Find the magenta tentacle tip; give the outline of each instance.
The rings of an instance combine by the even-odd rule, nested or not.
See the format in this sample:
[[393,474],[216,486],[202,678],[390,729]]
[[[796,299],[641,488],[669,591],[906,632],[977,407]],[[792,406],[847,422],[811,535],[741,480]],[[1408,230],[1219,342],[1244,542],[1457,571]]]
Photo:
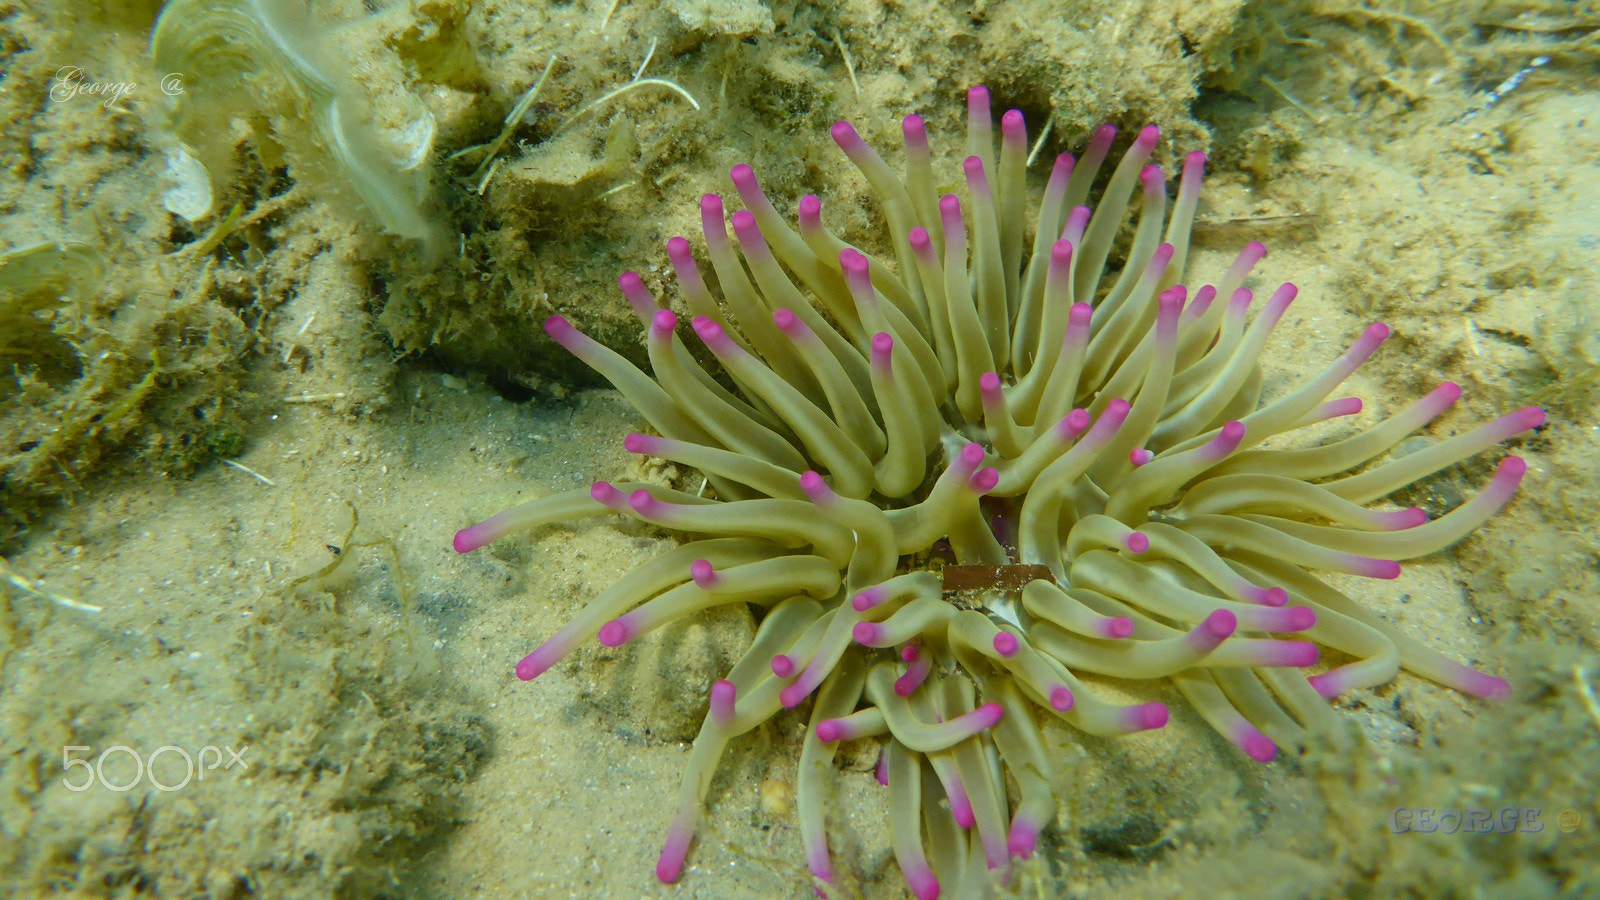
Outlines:
[[1246,754],[1258,762],[1271,762],[1277,755],[1278,747],[1271,739],[1254,728],[1247,726],[1248,732],[1241,736],[1240,745]]
[[632,640],[636,635],[636,629],[625,617],[609,621],[599,629],[598,638],[602,645],[613,648],[621,646]]
[[1020,811],[1014,818],[1007,840],[1007,851],[1012,856],[1023,859],[1031,858],[1037,848],[1039,834],[1042,829],[1040,824],[1027,818]]
[[1009,632],[999,632],[994,636],[993,643],[994,650],[1003,657],[1008,658],[1015,656],[1018,652],[1020,647],[1017,637]]
[[971,714],[975,727],[979,730],[988,729],[999,723],[1005,716],[1004,706],[996,702],[987,702],[976,708]]
[[712,563],[704,559],[698,559],[693,562],[690,567],[691,578],[696,585],[703,589],[708,590],[716,586],[721,579],[718,575]]
[[816,735],[819,741],[827,744],[836,743],[844,737],[845,727],[836,719],[828,719],[819,723],[816,727]]
[[830,130],[831,137],[840,148],[849,156],[853,156],[867,149],[867,145],[853,126],[847,122],[842,120],[835,123]]
[[1170,717],[1170,712],[1167,706],[1163,703],[1155,701],[1124,708],[1128,723],[1137,731],[1161,729],[1166,726]]
[[757,188],[758,184],[753,168],[749,164],[742,163],[733,166],[729,173],[731,181],[742,193],[746,190]]
[[1216,609],[1201,624],[1199,628],[1205,635],[1218,641],[1228,638],[1237,630],[1237,619],[1234,613],[1226,609]]
[[519,661],[514,670],[519,680],[532,681],[548,669],[548,664],[542,665],[538,649]]
[[1136,531],[1126,536],[1123,541],[1124,548],[1129,552],[1135,554],[1143,554],[1149,549],[1150,543],[1149,538],[1143,534]]
[[785,679],[792,678],[798,669],[797,664],[792,657],[785,654],[778,654],[773,657],[770,664],[771,669],[776,677]]
[[883,628],[880,624],[869,622],[859,622],[852,627],[852,637],[856,642],[866,646],[879,646],[882,639]]
[[1064,685],[1057,685],[1051,689],[1048,699],[1052,708],[1059,712],[1065,712],[1071,709],[1075,702],[1075,697],[1072,691]]
[[887,600],[887,593],[881,585],[867,588],[857,593],[852,599],[852,607],[859,612],[863,612]]
[[675,819],[669,828],[667,837],[657,863],[655,873],[659,881],[665,884],[676,883],[681,876],[692,836],[692,831],[681,822]]
[[1463,671],[1456,684],[1462,691],[1472,696],[1491,701],[1501,701],[1510,697],[1511,685],[1506,680],[1462,666]]
[[1345,687],[1344,680],[1340,675],[1340,670],[1337,669],[1329,672],[1310,676],[1306,680],[1318,694],[1325,699],[1333,699],[1343,692]]
[[1133,634],[1135,627],[1133,621],[1127,616],[1116,616],[1103,618],[1099,623],[1103,638],[1120,639],[1126,638]]
[[907,884],[916,900],[939,900],[941,893],[940,883],[931,870],[924,869],[906,873]]

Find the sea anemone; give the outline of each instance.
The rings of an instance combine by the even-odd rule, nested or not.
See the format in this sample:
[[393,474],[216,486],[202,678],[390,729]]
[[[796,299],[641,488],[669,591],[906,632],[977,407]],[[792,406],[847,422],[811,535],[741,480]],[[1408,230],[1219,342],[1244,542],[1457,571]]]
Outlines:
[[[1170,205],[1153,125],[1140,131],[1088,206],[1117,132],[1102,126],[1079,158],[1058,156],[1044,189],[1030,246],[1025,218],[1028,146],[1021,112],[1004,113],[996,152],[987,90],[969,91],[965,197],[938,194],[923,119],[904,118],[905,176],[898,175],[844,121],[831,134],[880,201],[888,233],[859,248],[828,231],[815,195],[799,200],[797,228],[784,220],[744,164],[730,173],[744,209],[726,217],[722,197],[707,194],[700,204],[707,253],[721,291],[718,303],[682,236],[666,246],[695,335],[721,368],[705,368],[637,274],[623,274],[619,286],[644,326],[653,378],[555,315],[545,325],[552,338],[614,384],[656,432],[627,435],[628,451],[697,468],[710,492],[690,494],[651,483],[607,484],[537,499],[458,532],[454,547],[463,554],[515,531],[595,515],[623,515],[683,536],[683,544],[621,577],[515,667],[520,679],[534,679],[591,637],[610,647],[717,604],[748,604],[760,623],[751,647],[714,685],[655,874],[665,883],[679,879],[713,773],[729,740],[814,696],[798,774],[798,813],[808,864],[822,891],[835,880],[823,817],[825,786],[839,741],[880,738],[897,862],[917,898],[980,890],[990,871],[1033,853],[1055,807],[1038,716],[1055,716],[1094,736],[1162,728],[1169,712],[1159,701],[1120,707],[1097,698],[1079,674],[1170,681],[1208,724],[1252,758],[1265,762],[1330,719],[1329,697],[1391,681],[1402,668],[1479,698],[1504,698],[1508,684],[1428,650],[1311,573],[1316,570],[1392,580],[1400,563],[1450,546],[1498,511],[1515,494],[1527,464],[1509,456],[1479,495],[1432,522],[1421,509],[1373,509],[1368,504],[1543,423],[1534,407],[1362,469],[1448,409],[1461,390],[1446,382],[1404,410],[1342,439],[1295,447],[1301,429],[1362,411],[1360,399],[1328,397],[1388,336],[1388,327],[1373,323],[1332,366],[1263,404],[1262,348],[1297,292],[1283,284],[1252,319],[1246,279],[1266,248],[1251,242],[1215,284],[1188,290],[1184,265],[1206,157],[1187,155]],[[1319,667],[1319,647],[1338,651],[1339,665]]]

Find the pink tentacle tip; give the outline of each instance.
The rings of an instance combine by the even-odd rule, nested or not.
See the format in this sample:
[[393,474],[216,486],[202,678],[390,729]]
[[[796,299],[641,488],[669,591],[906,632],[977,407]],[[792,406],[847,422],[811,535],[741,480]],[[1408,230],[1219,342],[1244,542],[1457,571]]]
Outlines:
[[993,640],[993,647],[1002,657],[1010,658],[1016,655],[1021,647],[1015,635],[1008,632],[998,632]]
[[816,727],[816,735],[819,741],[826,744],[836,743],[844,738],[846,731],[845,727],[838,719],[828,719],[819,723]]
[[721,326],[706,316],[697,316],[693,321],[693,328],[704,344],[715,354],[719,355],[732,352],[736,347]]
[[626,450],[631,453],[641,455],[650,455],[653,449],[659,449],[650,436],[639,433],[630,433],[624,439],[623,443]]
[[1267,648],[1270,652],[1262,654],[1261,664],[1268,666],[1294,668],[1304,668],[1317,665],[1320,655],[1320,649],[1317,644],[1307,641],[1268,641]]
[[1004,706],[996,702],[986,702],[970,713],[973,723],[978,730],[988,729],[999,723],[1005,716]]
[[1023,859],[1031,858],[1037,848],[1038,839],[1041,829],[1039,823],[1030,820],[1020,813],[1014,819],[1008,836],[1007,845],[1008,852],[1013,856]]
[[731,217],[732,224],[736,234],[742,243],[747,244],[764,243],[764,238],[757,224],[754,214],[747,210],[737,210]]
[[1281,607],[1286,605],[1289,598],[1288,593],[1283,587],[1272,587],[1260,592],[1259,597],[1259,602],[1264,605],[1272,607]]
[[1236,743],[1249,756],[1256,761],[1265,763],[1270,762],[1276,757],[1278,750],[1277,745],[1269,738],[1254,727],[1247,724],[1241,727],[1240,732],[1236,737]]
[[1145,125],[1135,140],[1135,145],[1141,148],[1144,152],[1148,152],[1154,148],[1159,141],[1160,135],[1160,130],[1155,124]]
[[1130,618],[1123,616],[1100,618],[1097,623],[1098,629],[1102,637],[1110,639],[1124,639],[1133,634],[1135,627],[1133,622]]
[[668,309],[662,309],[655,313],[652,319],[652,328],[657,336],[665,338],[675,331],[678,320],[676,313]]
[[616,512],[627,513],[632,511],[632,506],[619,490],[609,483],[604,481],[597,481],[591,486],[590,491],[591,498]]
[[1316,611],[1309,607],[1300,606],[1287,609],[1282,631],[1303,631],[1315,626],[1317,619]]
[[1237,627],[1237,618],[1231,611],[1224,609],[1217,609],[1185,636],[1185,640],[1195,652],[1209,653],[1236,632]]
[[867,588],[857,593],[852,599],[852,607],[858,612],[863,612],[884,602],[887,598],[887,592],[880,585]]
[[998,485],[1001,475],[995,467],[985,467],[976,472],[968,481],[968,486],[970,490],[979,495],[986,495]]
[[913,250],[920,256],[926,256],[933,253],[932,243],[929,234],[925,228],[919,226],[911,229],[907,237]]
[[1512,686],[1506,680],[1462,666],[1463,671],[1455,687],[1472,696],[1485,700],[1500,701],[1509,698]]
[[1161,166],[1152,164],[1143,168],[1140,173],[1140,180],[1145,190],[1150,193],[1163,192],[1165,188],[1165,179]]
[[890,364],[894,341],[891,335],[885,332],[878,332],[873,337],[871,343],[871,362],[881,366],[886,366]]
[[1353,573],[1361,576],[1383,580],[1391,580],[1399,578],[1402,572],[1402,566],[1398,561],[1356,556],[1351,555],[1350,560]]
[[676,264],[692,258],[691,246],[687,238],[680,236],[672,236],[666,243],[666,249],[670,260]]
[[544,329],[548,336],[564,347],[575,352],[573,344],[581,335],[572,324],[561,315],[552,315],[545,320]]
[[475,525],[460,530],[455,534],[452,544],[454,551],[460,554],[469,553],[489,543],[484,537],[483,531],[480,530],[480,526]]
[[820,200],[814,195],[804,195],[797,204],[797,216],[799,224],[802,230],[815,230],[821,228],[821,207]]
[[861,622],[854,625],[852,629],[852,637],[856,642],[866,646],[881,646],[884,628],[880,624],[868,622]]
[[1087,430],[1091,422],[1090,414],[1085,410],[1080,408],[1074,410],[1057,423],[1057,435],[1064,440],[1073,440]]
[[913,114],[905,116],[902,122],[902,132],[903,138],[908,147],[925,147],[927,143],[926,127],[924,119],[920,115]]
[[778,654],[771,659],[771,669],[776,677],[786,679],[793,677],[799,667],[792,657],[785,654]]
[[973,442],[965,444],[957,457],[963,469],[974,470],[985,460],[986,453],[981,444]]
[[821,506],[830,504],[838,499],[837,495],[826,483],[821,475],[814,471],[809,470],[800,476],[800,485],[803,491],[814,505]]
[[710,690],[709,701],[709,715],[714,725],[722,729],[727,729],[733,726],[738,689],[734,683],[727,680],[719,680],[714,682]]
[[559,657],[557,654],[546,652],[548,642],[519,661],[515,668],[516,677],[523,681],[531,681],[549,669]]
[[1129,451],[1129,461],[1135,467],[1141,467],[1153,460],[1154,456],[1153,452],[1145,448],[1134,448]]
[[692,831],[676,819],[669,828],[667,837],[657,863],[655,871],[658,880],[666,884],[675,883],[681,877],[689,846],[692,839]]
[[709,590],[717,586],[721,579],[714,567],[708,560],[698,559],[693,562],[690,568],[691,578],[697,586],[705,590]]
[[1157,701],[1125,707],[1123,712],[1126,724],[1133,730],[1137,731],[1148,730],[1155,730],[1165,727],[1170,717],[1170,711],[1166,705]]
[[1073,242],[1065,239],[1059,239],[1053,243],[1051,247],[1050,264],[1051,270],[1059,277],[1065,276],[1069,270],[1074,248]]
[[975,156],[968,156],[963,161],[963,171],[969,186],[969,189],[977,193],[988,193],[988,186],[982,158]]
[[930,869],[920,868],[906,874],[907,884],[916,900],[938,900],[941,895],[940,882]]
[[960,200],[955,195],[946,194],[940,197],[938,204],[941,216],[941,222],[947,232],[955,228],[958,232],[962,225],[962,217]]
[[806,679],[803,677],[782,689],[779,696],[780,704],[787,709],[793,709],[807,698],[816,685],[808,683]]
[[1311,687],[1324,699],[1332,699],[1336,697],[1349,687],[1348,680],[1341,669],[1335,669],[1326,673],[1308,676],[1307,680]]
[[1063,685],[1057,685],[1051,689],[1048,699],[1052,708],[1059,712],[1069,711],[1075,703],[1075,697],[1070,689]]
[[621,646],[627,643],[637,636],[637,627],[625,616],[608,622],[599,629],[598,638],[602,645],[613,648]]
[[733,166],[730,172],[730,180],[741,193],[749,189],[758,189],[757,180],[753,169],[750,165],[742,163]]
[[793,312],[786,307],[781,307],[773,312],[773,320],[776,327],[792,340],[800,340],[810,331]]
[[830,129],[830,133],[834,141],[849,157],[867,148],[865,142],[854,128],[847,122],[842,120],[835,123]]
[[628,506],[643,517],[659,516],[668,511],[671,505],[657,499],[646,489],[641,488],[631,493],[627,498]]
[[1001,127],[1003,137],[1007,139],[1025,140],[1025,121],[1023,113],[1017,109],[1010,109],[1001,116]]
[[1140,532],[1134,531],[1127,535],[1123,540],[1123,546],[1129,553],[1140,554],[1144,553],[1149,549],[1150,543],[1149,538]]

